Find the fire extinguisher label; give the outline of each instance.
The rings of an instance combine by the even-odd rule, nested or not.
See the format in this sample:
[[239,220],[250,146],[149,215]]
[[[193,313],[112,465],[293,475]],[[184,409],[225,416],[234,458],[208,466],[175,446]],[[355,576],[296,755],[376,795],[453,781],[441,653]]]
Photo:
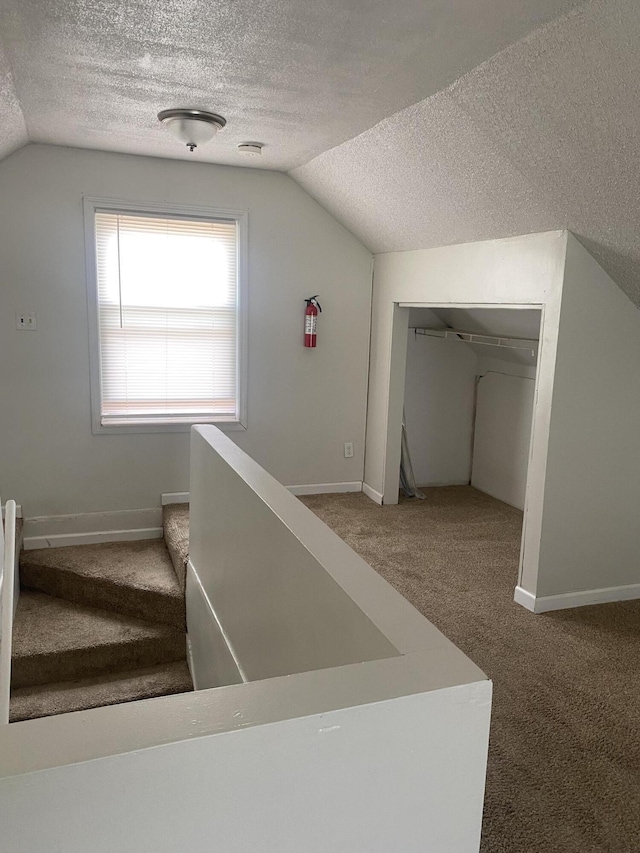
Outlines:
[[315,335],[317,327],[317,315],[305,315],[305,335]]

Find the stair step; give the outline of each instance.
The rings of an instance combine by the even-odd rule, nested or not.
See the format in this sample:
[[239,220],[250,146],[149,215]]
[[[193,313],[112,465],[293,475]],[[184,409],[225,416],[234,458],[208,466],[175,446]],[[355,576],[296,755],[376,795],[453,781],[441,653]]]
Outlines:
[[158,665],[185,659],[185,634],[169,626],[140,620],[123,614],[107,612],[36,592],[23,591],[20,596],[14,625],[12,667],[12,688],[19,688],[54,682],[94,677],[106,673]]
[[164,505],[163,510],[163,521],[164,537],[178,580],[184,591],[186,578],[186,567],[189,550],[189,503]]
[[183,591],[177,579],[168,550],[163,540],[143,540],[130,542],[84,545],[23,551],[20,560],[20,578],[22,587],[90,606],[114,611],[138,618],[185,628],[185,608]]
[[115,673],[96,678],[47,684],[14,690],[11,697],[10,722],[14,722],[41,717],[184,692],[193,691],[193,684],[185,661],[131,671]]

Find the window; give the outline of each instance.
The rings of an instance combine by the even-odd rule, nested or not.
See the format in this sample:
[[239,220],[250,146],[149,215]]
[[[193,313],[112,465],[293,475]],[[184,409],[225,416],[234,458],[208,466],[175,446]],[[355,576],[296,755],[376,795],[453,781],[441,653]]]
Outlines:
[[194,423],[214,423],[232,428],[244,427],[243,277],[247,214],[134,205],[96,199],[85,199],[89,301],[92,323],[91,353],[93,426],[95,432],[141,431],[146,432],[187,429]]

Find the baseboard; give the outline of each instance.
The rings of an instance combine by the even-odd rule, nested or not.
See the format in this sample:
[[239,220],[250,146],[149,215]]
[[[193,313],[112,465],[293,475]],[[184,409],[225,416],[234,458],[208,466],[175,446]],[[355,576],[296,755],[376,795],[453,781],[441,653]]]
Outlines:
[[585,606],[616,602],[629,600],[640,599],[640,583],[620,586],[572,592],[548,596],[537,597],[520,587],[516,587],[514,597],[515,601],[536,614]]
[[415,483],[419,489],[426,488],[441,488],[451,486],[469,486],[470,484],[468,478],[464,479],[442,482],[434,482],[436,481],[425,483]]
[[61,534],[46,536],[25,537],[23,541],[24,550],[73,546],[78,545],[156,539],[163,538],[163,527],[123,530],[95,531],[73,534]]
[[[292,485],[285,487],[294,495],[299,496],[320,494],[361,492],[363,488],[362,481],[353,481],[351,482],[345,482],[318,484],[308,484]],[[189,503],[189,492],[183,492],[181,493],[170,493],[162,495],[162,505],[177,503]]]
[[364,494],[376,503],[383,506],[383,494],[378,492],[371,487],[367,484],[363,482],[362,486],[362,490]]
[[161,508],[101,512],[30,518],[25,520],[23,546],[25,550],[54,547],[62,547],[74,545],[161,538],[163,534]]
[[161,495],[161,505],[163,506],[171,504],[176,504],[189,503],[189,492],[179,492],[177,493],[166,493]]
[[516,586],[514,593],[514,601],[530,611],[535,612],[536,597],[531,593],[525,590],[521,586]]
[[363,485],[361,481],[355,481],[351,482],[342,482],[336,483],[314,484],[292,485],[286,487],[293,495],[300,496],[321,494],[344,493],[353,493],[362,491]]

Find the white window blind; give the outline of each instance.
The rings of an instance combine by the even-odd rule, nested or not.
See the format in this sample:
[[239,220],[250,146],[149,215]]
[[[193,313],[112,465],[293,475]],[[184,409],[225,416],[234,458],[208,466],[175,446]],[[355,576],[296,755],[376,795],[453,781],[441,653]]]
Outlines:
[[95,210],[95,228],[100,361],[101,425],[237,421],[239,404],[238,373],[238,223],[232,219],[211,219]]

